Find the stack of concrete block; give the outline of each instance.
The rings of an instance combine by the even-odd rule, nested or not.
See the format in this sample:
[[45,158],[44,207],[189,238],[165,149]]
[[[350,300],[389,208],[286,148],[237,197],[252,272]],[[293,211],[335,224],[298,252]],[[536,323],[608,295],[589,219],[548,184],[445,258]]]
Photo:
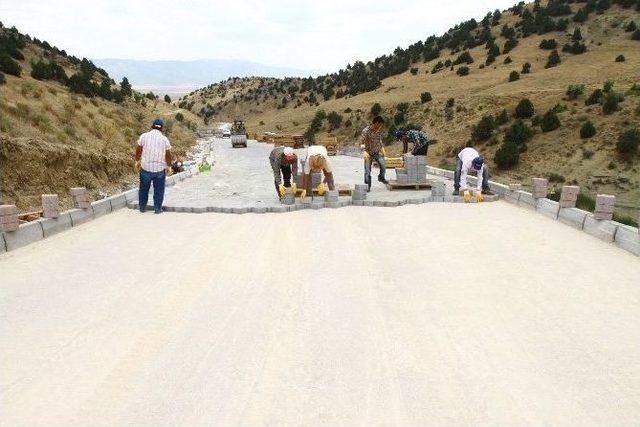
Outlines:
[[615,207],[616,196],[612,195],[597,195],[596,200],[596,204],[594,214],[594,218],[597,220],[612,220]]
[[404,167],[395,169],[398,184],[421,184],[427,182],[426,175],[427,173],[426,156],[415,156],[411,154],[403,154]]
[[18,230],[19,226],[18,210],[15,205],[0,205],[0,231],[10,232]]
[[535,199],[546,198],[548,193],[548,180],[544,178],[533,178],[532,183],[533,183],[532,194]]
[[366,200],[367,196],[367,194],[368,186],[363,184],[356,184],[352,193],[352,200],[355,201],[362,201]]
[[434,182],[433,182],[432,186],[431,191],[432,196],[437,197],[441,197],[445,196],[446,188],[446,183],[442,180],[438,180]]
[[520,191],[524,188],[522,188],[522,184],[518,183],[513,183],[509,185],[509,190],[512,191]]
[[285,205],[294,205],[295,203],[295,194],[292,193],[294,192],[288,191],[281,199],[281,203]]
[[87,193],[86,188],[82,187],[75,187],[70,189],[70,193],[72,197],[74,204],[75,208],[82,209],[88,209],[90,206],[90,204]]
[[330,190],[325,192],[324,199],[325,197],[325,202],[334,203],[340,202],[339,201],[339,194],[338,190]]
[[43,194],[41,197],[42,201],[43,217],[46,218],[57,218],[60,213],[58,195],[56,194]]
[[562,190],[559,205],[560,203],[560,208],[566,209],[567,208],[574,208],[576,205],[578,195],[580,191],[580,186],[563,186]]

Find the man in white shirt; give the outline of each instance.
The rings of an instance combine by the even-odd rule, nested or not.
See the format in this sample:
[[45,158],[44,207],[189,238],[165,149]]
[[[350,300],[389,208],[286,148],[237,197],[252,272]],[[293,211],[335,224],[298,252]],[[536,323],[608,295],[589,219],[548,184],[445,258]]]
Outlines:
[[325,182],[331,191],[335,189],[332,168],[327,151],[326,147],[319,145],[313,145],[308,148],[307,155],[304,165],[303,176],[303,191],[302,198],[306,197],[306,193],[311,193],[311,173],[322,171],[324,174],[324,184]]
[[454,195],[459,195],[461,188],[464,193],[468,190],[467,183],[467,176],[469,171],[472,170],[476,171],[477,175],[476,196],[477,194],[479,200],[482,199],[482,193],[490,194],[489,187],[489,180],[488,169],[483,159],[478,152],[478,151],[471,147],[464,148],[458,155],[454,179]]
[[165,185],[166,175],[170,169],[172,161],[171,151],[171,146],[167,137],[162,134],[164,123],[162,119],[157,119],[153,122],[151,131],[145,133],[140,136],[137,143],[135,159],[136,159],[136,168],[140,170],[139,203],[140,212],[146,212],[149,191],[152,183],[155,192],[153,192],[154,210],[156,214],[162,213],[162,207],[165,189]]

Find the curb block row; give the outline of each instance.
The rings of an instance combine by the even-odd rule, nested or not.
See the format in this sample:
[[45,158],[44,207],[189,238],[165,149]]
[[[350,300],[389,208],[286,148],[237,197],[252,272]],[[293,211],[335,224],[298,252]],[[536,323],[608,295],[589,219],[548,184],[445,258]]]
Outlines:
[[640,235],[638,229],[610,220],[597,220],[592,213],[575,208],[561,208],[559,203],[545,198],[535,199],[531,193],[523,191],[514,191],[504,195],[504,200],[510,203],[542,214],[552,219],[556,220],[608,243],[613,243],[617,246],[637,256],[640,256]]
[[[126,207],[128,202],[138,200],[138,188],[131,190],[96,201],[92,202],[87,209],[73,209],[61,212],[57,218],[42,218],[38,220],[20,225],[18,230],[9,232],[0,232],[0,254],[17,249],[67,230]],[[198,171],[188,171],[167,177],[167,186],[171,186],[185,179],[198,174]]]

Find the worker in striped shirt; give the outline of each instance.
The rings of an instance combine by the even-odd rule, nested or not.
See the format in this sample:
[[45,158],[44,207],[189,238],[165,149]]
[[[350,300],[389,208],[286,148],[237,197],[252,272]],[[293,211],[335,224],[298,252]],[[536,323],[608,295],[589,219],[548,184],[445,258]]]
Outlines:
[[152,125],[152,129],[139,137],[137,144],[135,157],[136,163],[136,169],[139,170],[140,183],[139,190],[139,210],[144,213],[146,211],[150,187],[153,183],[153,193],[154,213],[158,214],[162,213],[162,206],[164,197],[165,187],[166,175],[171,173],[171,165],[172,161],[170,140],[161,132],[164,126],[164,122],[160,119],[156,119]]
[[381,116],[376,116],[373,120],[371,124],[363,129],[361,139],[361,144],[364,149],[364,166],[365,170],[364,177],[365,182],[368,186],[368,192],[371,188],[371,168],[374,160],[378,163],[380,170],[378,177],[378,181],[386,184],[388,183],[385,177],[386,167],[384,158],[382,137],[381,133],[384,120]]

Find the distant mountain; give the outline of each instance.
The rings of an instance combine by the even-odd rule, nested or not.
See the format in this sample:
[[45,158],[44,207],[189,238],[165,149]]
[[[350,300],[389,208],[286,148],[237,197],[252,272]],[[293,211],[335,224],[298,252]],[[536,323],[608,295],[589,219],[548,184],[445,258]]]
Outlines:
[[92,62],[103,68],[114,78],[119,81],[125,76],[136,86],[203,86],[232,77],[262,76],[267,77],[303,77],[320,74],[319,70],[306,70],[284,67],[277,67],[240,60],[214,60],[176,61],[155,61],[112,59],[97,59]]

